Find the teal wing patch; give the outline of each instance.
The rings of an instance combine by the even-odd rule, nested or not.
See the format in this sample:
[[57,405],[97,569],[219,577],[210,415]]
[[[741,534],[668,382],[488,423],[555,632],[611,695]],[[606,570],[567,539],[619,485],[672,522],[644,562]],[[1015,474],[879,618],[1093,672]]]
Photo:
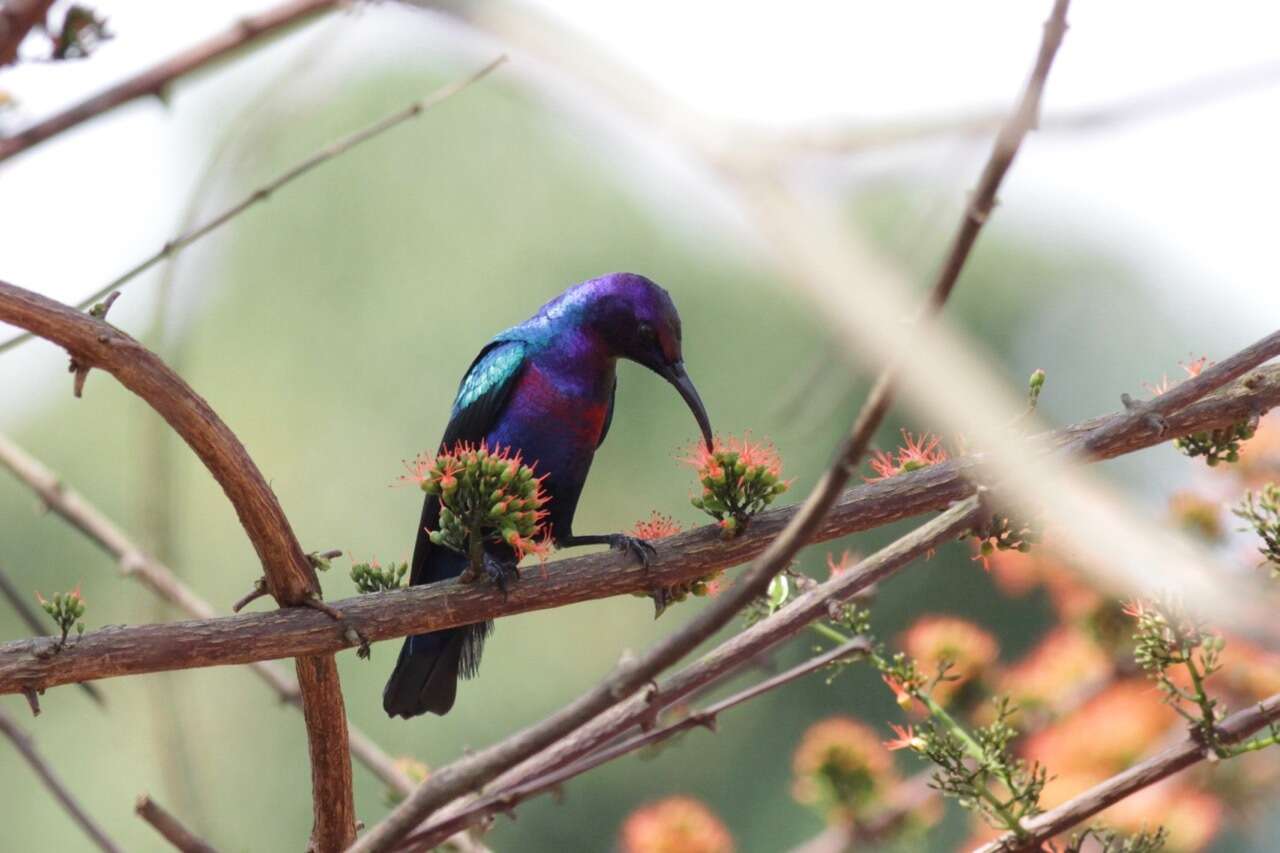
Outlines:
[[497,341],[486,347],[476,358],[460,384],[442,443],[447,448],[459,441],[477,442],[490,431],[506,402],[525,361],[525,344],[520,341]]

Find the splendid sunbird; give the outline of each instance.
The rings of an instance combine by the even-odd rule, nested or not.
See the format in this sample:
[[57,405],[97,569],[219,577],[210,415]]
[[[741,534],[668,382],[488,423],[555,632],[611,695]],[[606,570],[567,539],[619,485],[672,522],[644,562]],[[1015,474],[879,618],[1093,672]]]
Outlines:
[[[647,563],[653,547],[627,534],[579,535],[572,531],[574,513],[595,453],[607,435],[614,410],[617,360],[623,357],[650,369],[673,385],[693,413],[708,449],[713,442],[708,414],[683,364],[680,317],[667,291],[639,274],[615,273],[574,285],[540,308],[530,319],[498,335],[480,351],[461,381],[440,446],[442,453],[465,441],[519,452],[543,480],[547,501],[545,527],[557,547],[606,543]],[[408,718],[428,712],[444,715],[454,706],[458,677],[474,678],[492,621],[407,637],[383,693],[383,706],[388,715]],[[440,496],[429,494],[424,503],[411,564],[410,584],[419,585],[458,577],[471,565],[467,556],[431,542],[429,534],[440,524]],[[516,553],[502,541],[485,541],[484,570],[502,588],[515,573]]]

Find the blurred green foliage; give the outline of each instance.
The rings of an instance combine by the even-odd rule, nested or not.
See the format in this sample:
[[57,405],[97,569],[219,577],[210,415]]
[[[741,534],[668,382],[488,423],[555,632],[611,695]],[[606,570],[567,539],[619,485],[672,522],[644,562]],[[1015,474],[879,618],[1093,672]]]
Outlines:
[[[684,319],[687,362],[719,430],[773,437],[797,486],[784,500],[805,495],[858,405],[862,379],[832,364],[791,412],[779,410],[817,359],[830,359],[822,328],[801,298],[732,237],[681,181],[651,181],[640,199],[631,180],[649,167],[491,81],[419,120],[335,161],[248,214],[181,269],[176,298],[197,307],[184,329],[183,373],[237,432],[272,483],[307,550],[342,548],[360,561],[407,559],[422,495],[393,485],[403,459],[435,446],[459,377],[483,343],[571,283],[612,270],[642,271],[670,289]],[[131,812],[134,795],[148,790],[225,850],[299,850],[312,820],[302,720],[247,673],[221,668],[106,682],[109,709],[102,714],[69,687],[48,693],[43,717],[25,723],[86,805],[128,849],[159,849],[159,841]],[[1181,356],[1164,320],[1142,306],[1131,275],[1080,235],[1045,237],[999,215],[982,241],[949,311],[970,330],[1018,389],[1036,366],[1050,372],[1041,410],[1072,421],[1114,408],[1117,395]],[[717,736],[695,731],[653,757],[619,761],[567,786],[563,805],[544,797],[521,808],[518,824],[500,820],[491,840],[499,851],[608,850],[627,812],[651,798],[680,791],[702,797],[724,818],[745,852],[780,850],[814,835],[822,824],[790,799],[790,753],[806,726],[829,713],[854,712],[879,725],[896,718],[892,698],[870,671],[854,666],[829,687],[818,676],[726,714]],[[534,721],[592,684],[620,655],[665,634],[702,604],[679,606],[655,624],[649,603],[624,597],[502,620],[488,646],[481,678],[464,685],[449,717],[391,722],[380,710],[380,692],[399,643],[380,643],[367,663],[346,652],[339,657],[350,718],[388,750],[438,765]],[[634,365],[623,365],[614,429],[595,462],[575,527],[586,532],[623,530],[655,508],[694,524],[691,475],[673,457],[697,432],[687,410],[664,382]],[[82,401],[60,394],[31,410],[15,437],[129,529],[141,530],[139,458],[149,453],[148,409],[103,375],[94,375]],[[82,582],[92,627],[151,619],[149,592],[117,577],[111,562],[56,518],[33,513],[33,496],[0,476],[0,559],[25,588],[66,589]],[[975,618],[997,632],[1008,658],[1027,648],[1046,619],[1042,600],[1002,601],[964,548],[954,545],[884,585],[874,611],[877,630],[890,638],[916,614],[944,610]],[[197,590],[224,609],[258,577],[255,559],[224,496],[191,454],[174,444],[173,564]],[[251,132],[252,157],[229,180],[237,193],[257,184],[306,152],[430,90],[431,80],[403,75],[345,85],[302,114]],[[1,744],[0,798],[5,850],[83,850],[86,842]],[[953,216],[921,229],[900,185],[876,185],[859,195],[849,214],[923,279],[934,268]],[[901,525],[807,552],[800,567],[818,573],[826,555],[847,545],[866,552],[906,529]],[[357,766],[357,807],[366,823],[386,813],[382,786]],[[345,560],[323,578],[330,600],[354,594]],[[170,704],[182,726],[176,742],[158,735],[155,702]],[[160,786],[165,762],[186,771],[193,801]],[[932,849],[949,849],[965,832],[953,818],[933,838]],[[779,667],[800,658],[813,643],[804,637],[777,655]],[[21,636],[18,620],[3,612],[2,636]]]

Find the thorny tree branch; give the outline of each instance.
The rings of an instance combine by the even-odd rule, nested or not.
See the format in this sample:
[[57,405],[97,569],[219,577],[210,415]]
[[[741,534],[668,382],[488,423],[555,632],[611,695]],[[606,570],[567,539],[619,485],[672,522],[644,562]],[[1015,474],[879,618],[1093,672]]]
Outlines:
[[[275,496],[243,446],[212,408],[156,356],[135,340],[101,320],[34,293],[0,281],[0,321],[22,327],[65,348],[79,366],[106,370],[125,386],[153,407],[198,455],[232,503],[247,534],[259,556],[268,585],[280,605],[299,606],[320,594],[315,576]],[[295,664],[303,701],[311,758],[315,826],[311,840],[321,853],[342,849],[354,837],[355,823],[346,717],[335,661],[332,656],[298,657]]]
[[[1189,736],[1179,744],[1122,772],[1056,808],[1021,822],[1026,834],[1020,839],[1006,836],[980,848],[974,853],[1008,853],[1015,850],[1031,850],[1056,835],[1080,823],[1134,793],[1213,756],[1202,741],[1193,736]],[[1221,742],[1228,745],[1238,743],[1268,724],[1280,719],[1280,694],[1276,694],[1227,718],[1219,726]]]
[[106,853],[120,853],[120,849],[84,810],[36,749],[29,735],[18,726],[4,710],[0,708],[0,733],[7,737],[40,778],[43,783],[64,808],[79,827],[85,832],[98,848]]
[[[742,535],[725,543],[713,525],[655,542],[657,554],[648,572],[623,555],[607,552],[555,561],[546,578],[532,572],[510,588],[508,597],[489,587],[445,582],[333,602],[369,641],[389,639],[524,612],[629,593],[688,580],[740,564],[761,553],[798,510],[793,506],[760,513]],[[302,654],[333,653],[351,645],[322,614],[297,608],[148,626],[110,628],[89,632],[53,660],[43,659],[48,640],[21,640],[0,644],[0,693],[18,692],[27,687],[44,688],[72,682],[174,669],[247,663]],[[1033,439],[1045,452],[1079,442],[1119,421],[1128,425],[1096,450],[1093,459],[1111,458],[1163,443],[1178,435],[1225,427],[1280,405],[1280,365],[1265,367],[1168,418],[1169,430],[1161,437],[1125,412],[1096,418]],[[982,481],[982,457],[965,457],[886,480],[857,486],[845,491],[810,541],[825,541],[943,508],[973,493],[972,479]]]
[[157,803],[148,794],[139,796],[134,811],[176,849],[182,853],[216,853],[216,849],[192,833],[175,817]]
[[[893,401],[894,372],[891,366],[882,372],[831,466],[783,530],[752,563],[738,584],[675,633],[659,641],[637,661],[624,663],[594,689],[539,724],[476,755],[464,758],[436,773],[355,845],[354,850],[383,850],[410,831],[416,823],[454,797],[495,777],[500,771],[546,747],[635,690],[714,634],[767,588],[768,583],[811,540],[836,502]],[[1056,0],[1053,14],[1046,28],[1036,64],[1007,132],[1002,131],[975,198],[974,211],[980,212],[985,192],[992,198],[1020,143],[1037,116],[1042,89],[1066,26],[1065,17],[1068,0]],[[986,216],[966,218],[930,293],[925,314],[937,312],[950,294]]]
[[280,32],[319,13],[340,7],[340,0],[291,0],[263,13],[244,18],[225,31],[19,132],[0,139],[0,162],[103,113],[136,99],[152,96],[162,97],[170,85],[179,78],[213,63],[252,43]]
[[[216,610],[188,586],[169,568],[142,550],[104,514],[4,435],[0,433],[0,464],[36,493],[47,508],[60,516],[115,559],[123,576],[136,580],[161,599],[196,619],[215,619]],[[358,728],[351,726],[349,732],[351,754],[381,781],[402,796],[412,790],[413,784],[388,755]],[[297,682],[277,666],[265,661],[254,661],[248,667],[288,705],[300,709],[300,697]]]
[[430,829],[404,839],[400,847],[406,849],[431,849],[443,839],[470,826],[499,811],[508,812],[516,805],[533,796],[558,787],[567,781],[612,760],[669,739],[691,728],[702,727],[715,731],[719,714],[834,663],[855,656],[868,650],[868,642],[862,638],[855,638],[837,647],[817,655],[802,663],[701,709],[693,711],[676,721],[617,742],[590,754],[582,760],[479,799],[468,805],[466,809],[432,825]]
[[[417,117],[427,110],[459,93],[480,80],[506,61],[506,56],[499,56],[475,72],[443,86],[408,106],[346,136],[332,142],[289,168],[205,222],[167,241],[159,250],[133,266],[78,302],[76,308],[87,308],[164,260],[173,258],[185,248],[231,221],[256,204],[266,201],[277,191],[321,165],[405,122]],[[17,335],[0,343],[0,353],[14,348],[32,337],[30,332]]]

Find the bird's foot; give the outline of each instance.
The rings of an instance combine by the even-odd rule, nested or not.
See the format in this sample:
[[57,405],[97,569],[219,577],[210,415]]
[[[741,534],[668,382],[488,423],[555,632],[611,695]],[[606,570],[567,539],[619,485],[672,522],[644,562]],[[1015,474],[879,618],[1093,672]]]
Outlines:
[[637,558],[640,563],[647,569],[651,564],[657,553],[655,547],[648,541],[629,535],[620,533],[608,535],[608,543],[612,549],[629,553]]
[[519,568],[514,560],[503,560],[486,553],[484,558],[483,567],[488,579],[499,588],[505,599],[508,593],[508,584],[513,580],[518,580],[520,576]]

